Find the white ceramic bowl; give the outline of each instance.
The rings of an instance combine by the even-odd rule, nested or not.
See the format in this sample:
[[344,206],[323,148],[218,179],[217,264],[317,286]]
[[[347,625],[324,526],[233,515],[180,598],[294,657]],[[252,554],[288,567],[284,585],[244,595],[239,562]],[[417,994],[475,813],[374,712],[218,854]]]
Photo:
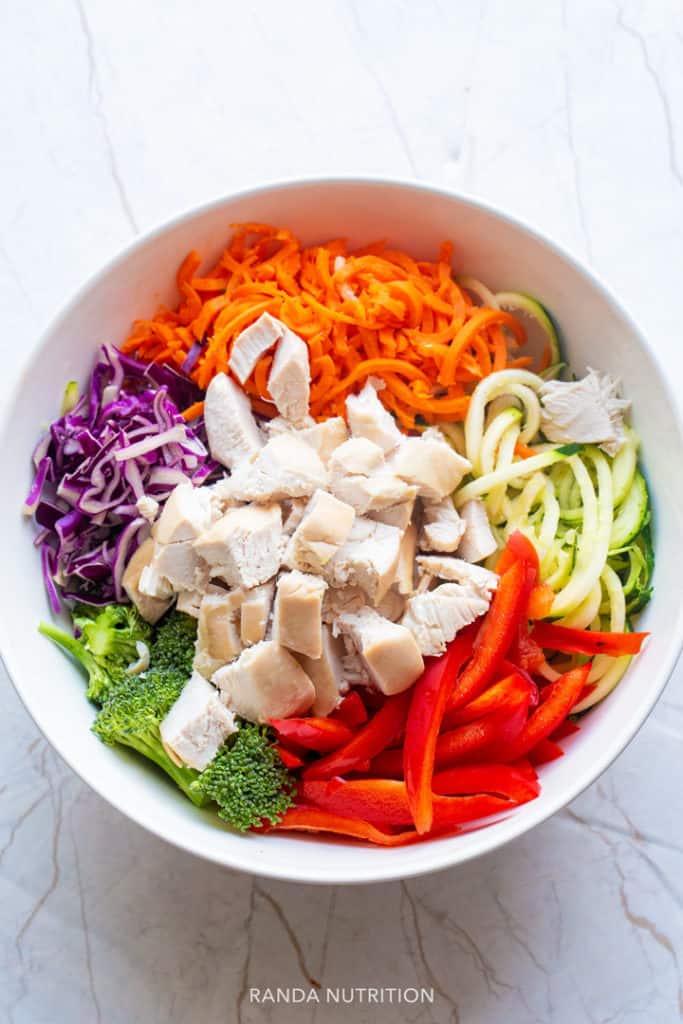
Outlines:
[[[3,495],[0,512],[4,597],[0,628],[1,652],[18,692],[43,733],[72,768],[105,799],[136,822],[180,848],[232,868],[295,881],[357,883],[411,876],[457,864],[496,848],[549,817],[595,780],[631,739],[650,712],[672,669],[683,642],[680,584],[683,573],[683,457],[678,417],[652,348],[616,300],[590,272],[538,233],[484,204],[445,191],[406,183],[360,180],[301,182],[263,187],[213,202],[183,215],[140,238],[88,282],[58,316],[30,355],[27,367],[7,405],[1,436]],[[218,255],[235,221],[273,222],[290,227],[307,243],[344,235],[354,244],[382,237],[420,257],[432,257],[443,238],[455,241],[457,263],[495,289],[522,290],[542,299],[559,323],[571,366],[581,374],[589,364],[619,376],[633,405],[633,420],[642,440],[644,467],[655,499],[657,564],[654,595],[640,623],[654,635],[617,689],[587,717],[580,734],[568,742],[566,756],[542,769],[542,796],[487,829],[390,851],[305,837],[234,835],[211,812],[200,812],[162,776],[132,755],[104,747],[89,731],[94,712],[84,697],[81,676],[63,655],[35,632],[40,619],[49,616],[31,524],[19,514],[30,479],[29,455],[44,425],[57,414],[64,382],[73,378],[85,382],[95,349],[103,342],[122,342],[134,317],[153,313],[160,301],[173,302],[175,268],[188,249],[197,248],[209,265]]]

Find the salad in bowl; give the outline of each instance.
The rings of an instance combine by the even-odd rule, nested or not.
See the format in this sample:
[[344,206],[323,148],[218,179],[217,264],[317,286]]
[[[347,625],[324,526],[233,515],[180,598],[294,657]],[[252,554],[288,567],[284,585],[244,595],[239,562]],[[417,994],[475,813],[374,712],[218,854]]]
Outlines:
[[317,832],[383,847],[404,846],[481,828],[540,796],[545,765],[560,758],[588,712],[618,685],[647,640],[636,619],[650,598],[654,561],[649,494],[626,396],[599,364],[584,371],[566,364],[552,317],[535,297],[491,290],[477,277],[455,275],[449,242],[429,261],[379,242],[352,249],[340,238],[307,247],[287,228],[251,223],[237,225],[214,266],[192,250],[177,269],[177,301],[136,322],[126,341],[101,346],[87,383],[66,383],[61,414],[35,446],[33,483],[23,511],[34,519],[45,587],[55,615],[67,609],[72,627],[43,622],[40,631],[82,666],[86,697],[97,708],[92,730],[106,745],[130,748],[159,767],[197,807],[210,807],[237,832]]

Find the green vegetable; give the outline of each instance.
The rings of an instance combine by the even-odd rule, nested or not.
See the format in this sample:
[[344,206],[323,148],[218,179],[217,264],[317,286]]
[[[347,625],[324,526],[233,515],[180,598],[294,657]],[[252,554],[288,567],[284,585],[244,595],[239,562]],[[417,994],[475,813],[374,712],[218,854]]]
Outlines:
[[192,793],[218,804],[220,817],[234,828],[242,832],[259,825],[265,820],[275,824],[293,803],[295,788],[295,779],[281,761],[273,744],[267,727],[243,722],[237,733],[230,737],[214,759],[191,785]]
[[137,643],[150,644],[153,628],[143,620],[135,608],[130,605],[111,605],[101,608],[79,604],[74,607],[73,620],[80,633],[79,639],[51,624],[40,623],[39,631],[76,658],[88,674],[87,697],[100,704],[111,688],[125,680],[127,668],[139,658]]
[[92,731],[107,745],[120,744],[131,748],[154,762],[166,772],[195,804],[202,806],[206,801],[203,793],[192,790],[192,784],[198,779],[198,772],[186,766],[178,766],[168,755],[161,740],[159,728],[161,722],[177,699],[191,674],[196,632],[196,620],[179,612],[171,611],[160,623],[150,650],[150,667],[144,675],[126,677],[109,691],[95,720]]
[[72,380],[67,383],[64,390],[61,407],[61,415],[63,416],[70,412],[75,406],[77,404],[79,395],[78,383]]

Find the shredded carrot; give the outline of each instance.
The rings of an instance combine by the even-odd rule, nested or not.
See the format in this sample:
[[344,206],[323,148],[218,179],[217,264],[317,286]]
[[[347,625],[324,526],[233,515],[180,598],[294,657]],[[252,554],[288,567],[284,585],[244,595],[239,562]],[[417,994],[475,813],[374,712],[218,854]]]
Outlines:
[[190,421],[199,417],[203,414],[204,406],[204,401],[199,401],[194,403],[183,411],[182,415],[185,421]]
[[[472,388],[489,373],[512,366],[529,365],[530,357],[511,358],[507,343],[524,344],[524,327],[511,313],[474,305],[471,296],[455,282],[451,262],[453,245],[444,242],[435,262],[419,261],[380,242],[350,252],[345,241],[337,238],[319,246],[304,247],[290,231],[264,224],[240,224],[216,264],[199,274],[200,256],[193,249],[182,262],[176,277],[180,300],[175,310],[161,308],[151,320],[138,320],[122,349],[145,361],[168,362],[180,368],[194,345],[202,345],[190,376],[204,391],[215,374],[228,371],[232,347],[239,334],[265,311],[281,319],[309,345],[311,368],[311,414],[319,420],[344,413],[344,398],[373,374],[387,384],[379,396],[405,429],[414,430],[417,416],[429,424],[465,418]],[[271,353],[261,358],[245,387],[255,410],[270,417],[276,412],[266,392]],[[189,420],[202,414],[202,403],[196,403],[182,414]]]

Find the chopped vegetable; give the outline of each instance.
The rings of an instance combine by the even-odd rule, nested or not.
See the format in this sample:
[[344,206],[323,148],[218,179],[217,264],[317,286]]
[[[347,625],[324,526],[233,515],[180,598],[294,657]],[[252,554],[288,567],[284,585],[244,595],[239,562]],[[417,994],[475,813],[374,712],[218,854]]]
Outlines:
[[639,653],[648,633],[627,632],[623,633],[573,629],[549,623],[537,623],[531,634],[532,640],[541,647],[567,653],[575,653],[592,656],[602,654],[613,656],[632,655]]

